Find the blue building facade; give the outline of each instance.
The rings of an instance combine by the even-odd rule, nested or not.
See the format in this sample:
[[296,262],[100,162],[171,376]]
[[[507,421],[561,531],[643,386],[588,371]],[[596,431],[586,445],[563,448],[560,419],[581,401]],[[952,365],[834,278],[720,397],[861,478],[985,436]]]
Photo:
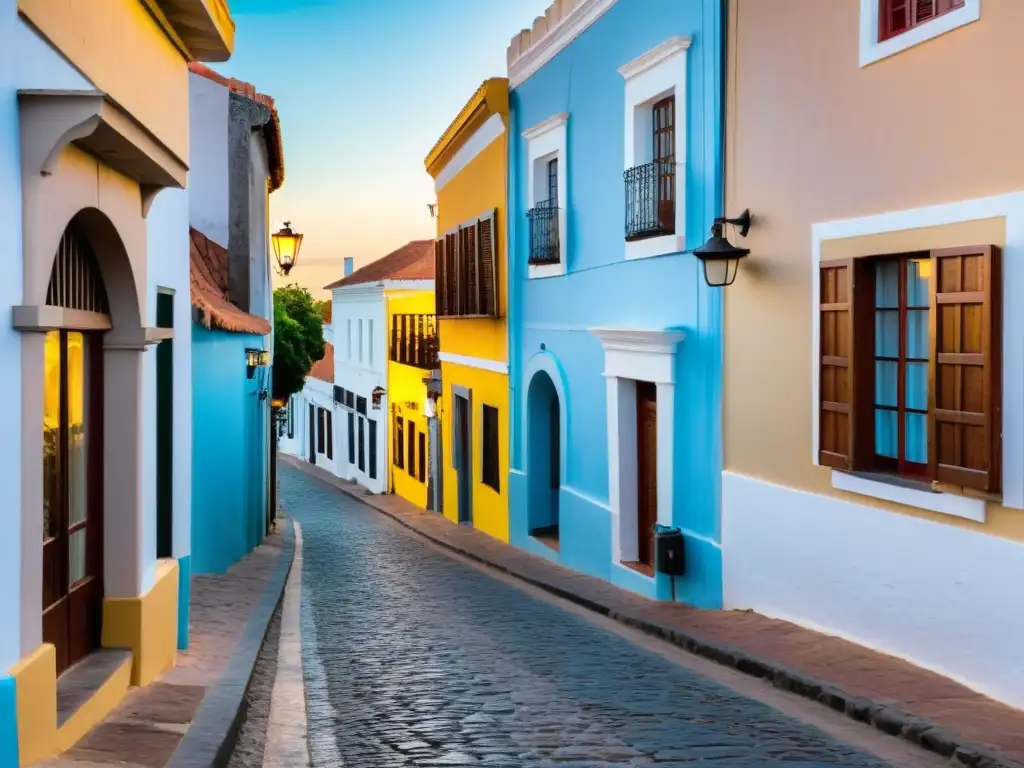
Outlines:
[[[720,0],[563,0],[512,41],[509,51],[511,94],[509,206],[511,467],[509,484],[512,544],[652,598],[674,599],[702,607],[722,606],[720,525],[722,289],[707,287],[699,261],[687,251],[704,242],[722,201],[722,68],[724,19]],[[652,528],[656,524],[681,528],[685,542],[685,574],[674,578],[654,571]]]

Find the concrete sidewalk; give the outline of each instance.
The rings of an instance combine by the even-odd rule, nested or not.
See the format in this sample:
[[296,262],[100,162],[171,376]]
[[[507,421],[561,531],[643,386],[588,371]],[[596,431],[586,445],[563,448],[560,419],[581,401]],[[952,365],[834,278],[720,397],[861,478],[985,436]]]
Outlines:
[[280,598],[295,547],[289,520],[279,518],[276,532],[266,538],[263,544],[221,576],[194,576],[191,585],[190,649],[179,653],[177,664],[152,685],[131,689],[118,708],[65,754],[39,764],[48,768],[96,768],[113,765],[129,768],[161,768],[180,765],[198,768],[216,764],[224,751],[230,752],[245,692],[262,640]]
[[579,574],[503,543],[473,529],[453,524],[437,514],[426,512],[394,495],[371,495],[358,486],[300,460],[281,454],[281,460],[355,497],[439,545],[500,570],[616,620],[661,637],[692,652],[766,680],[780,688],[814,700],[887,733],[899,736],[951,759],[951,765],[1016,768],[1024,767],[1024,712],[992,700],[946,678],[890,656],[829,636],[751,612],[698,610],[681,604],[652,601],[590,576]]

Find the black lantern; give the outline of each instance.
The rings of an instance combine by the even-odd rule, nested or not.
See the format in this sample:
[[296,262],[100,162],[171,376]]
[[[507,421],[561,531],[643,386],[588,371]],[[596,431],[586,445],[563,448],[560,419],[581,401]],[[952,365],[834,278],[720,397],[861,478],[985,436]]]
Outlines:
[[694,254],[703,264],[705,280],[708,285],[714,287],[724,287],[732,284],[737,274],[739,261],[750,253],[750,249],[734,247],[723,235],[724,225],[729,224],[738,226],[740,236],[747,237],[752,218],[749,208],[737,218],[716,217],[712,226],[710,239],[703,245],[694,250]]
[[287,276],[296,263],[303,238],[303,235],[293,231],[290,226],[290,222],[286,221],[283,228],[271,236],[276,259],[278,263],[280,274]]
[[266,350],[251,348],[246,348],[245,352],[246,358],[246,366],[247,378],[252,379],[256,368],[262,366],[268,365],[269,360],[269,356]]
[[379,410],[381,406],[381,401],[386,391],[381,387],[377,385],[371,393],[371,402],[373,410]]

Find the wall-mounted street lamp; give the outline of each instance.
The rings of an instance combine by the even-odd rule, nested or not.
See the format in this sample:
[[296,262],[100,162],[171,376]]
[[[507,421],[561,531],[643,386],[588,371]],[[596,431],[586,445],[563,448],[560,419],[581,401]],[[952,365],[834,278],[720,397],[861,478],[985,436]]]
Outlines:
[[269,359],[268,351],[252,348],[245,349],[246,361],[246,373],[248,379],[252,379],[256,368],[262,366],[268,365]]
[[272,235],[272,242],[280,274],[287,276],[295,265],[303,239],[303,235],[293,231],[290,226],[290,222],[286,221],[282,229]]
[[371,393],[371,399],[372,409],[379,410],[381,406],[382,397],[384,396],[385,390],[381,387],[377,385]]
[[707,242],[694,250],[694,254],[703,264],[705,281],[711,287],[722,287],[730,285],[734,282],[738,269],[739,261],[750,253],[750,249],[736,247],[725,238],[723,232],[725,223],[737,226],[740,236],[747,237],[753,216],[747,208],[738,218],[716,217],[711,230],[711,236]]
[[435,203],[427,203],[428,212],[431,218],[436,218],[438,211],[438,205],[435,201]]

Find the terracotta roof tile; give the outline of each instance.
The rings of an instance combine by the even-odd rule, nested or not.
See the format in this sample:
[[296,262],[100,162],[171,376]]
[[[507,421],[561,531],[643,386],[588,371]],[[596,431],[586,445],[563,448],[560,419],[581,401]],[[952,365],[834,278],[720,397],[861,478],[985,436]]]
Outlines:
[[194,73],[226,87],[231,91],[237,93],[265,106],[270,110],[271,118],[262,128],[269,157],[271,180],[271,192],[275,191],[283,185],[285,176],[283,144],[279,115],[273,97],[257,92],[254,85],[237,79],[223,76],[200,62],[194,61],[189,63],[189,69]]
[[194,228],[190,228],[190,282],[192,306],[198,311],[199,321],[206,328],[215,328],[231,332],[265,335],[270,332],[271,326],[268,320],[242,311],[228,300],[228,254],[226,249],[211,240]]
[[326,286],[326,290],[352,285],[370,283],[386,280],[434,280],[434,240],[418,240],[413,241],[357,270],[350,275]]
[[324,357],[315,363],[307,376],[329,383],[333,383],[334,379],[334,346],[326,341],[324,344]]

